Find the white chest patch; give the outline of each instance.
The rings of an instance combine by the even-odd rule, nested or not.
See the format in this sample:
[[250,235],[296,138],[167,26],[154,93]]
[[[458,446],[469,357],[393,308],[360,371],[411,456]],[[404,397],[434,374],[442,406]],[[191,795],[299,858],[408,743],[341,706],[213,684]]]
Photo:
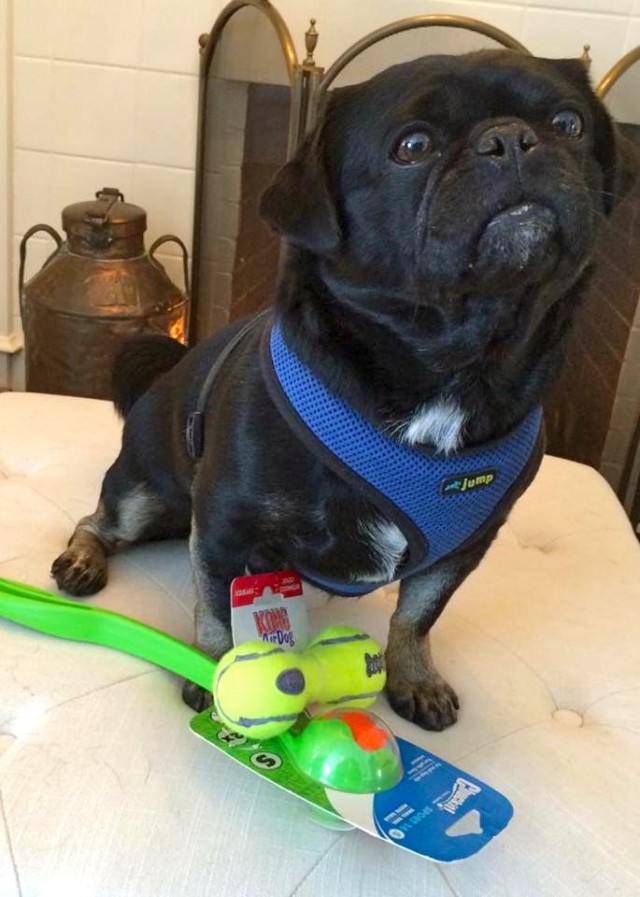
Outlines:
[[383,581],[392,581],[395,577],[395,573],[407,547],[407,541],[402,533],[395,524],[387,521],[369,521],[358,523],[358,528],[363,537],[368,541],[378,557],[378,568],[374,573],[359,574],[353,579],[357,581],[374,582]]
[[466,420],[466,415],[455,401],[450,399],[442,399],[428,405],[421,406],[410,420],[400,437],[401,441],[411,445],[419,443],[428,443],[444,454],[450,454],[462,445],[463,430]]

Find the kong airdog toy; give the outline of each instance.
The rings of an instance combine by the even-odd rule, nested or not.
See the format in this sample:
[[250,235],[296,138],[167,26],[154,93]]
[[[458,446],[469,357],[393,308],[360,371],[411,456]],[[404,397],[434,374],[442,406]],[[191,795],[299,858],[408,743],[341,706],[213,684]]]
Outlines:
[[[225,655],[219,665],[204,653],[166,634],[127,617],[83,603],[75,603],[33,587],[0,578],[0,617],[54,636],[116,648],[156,664],[194,682],[217,693],[218,703],[192,719],[191,730],[234,760],[314,807],[328,824],[346,823],[429,859],[448,862],[474,855],[507,825],[514,811],[507,799],[481,781],[408,741],[396,739],[382,720],[363,708],[371,704],[385,681],[380,646],[361,631],[348,627],[333,627],[314,638],[305,654],[286,653],[266,643],[242,645]],[[313,717],[298,710],[313,698],[334,706]]]
[[289,729],[304,709],[311,703],[365,707],[372,705],[385,685],[386,675],[383,654],[378,643],[361,630],[345,626],[336,626],[325,630],[313,639],[302,653],[287,652],[265,641],[246,642],[226,653],[219,662],[214,677],[213,692],[218,713],[228,728],[254,738],[271,738]]

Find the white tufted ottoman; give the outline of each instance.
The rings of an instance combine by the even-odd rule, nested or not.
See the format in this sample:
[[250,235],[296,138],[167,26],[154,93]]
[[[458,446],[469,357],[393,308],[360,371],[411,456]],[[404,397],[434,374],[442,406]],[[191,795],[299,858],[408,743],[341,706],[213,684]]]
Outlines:
[[[339,897],[494,897],[637,897],[640,893],[640,550],[625,516],[606,483],[590,468],[547,457],[537,480],[519,504],[482,565],[463,586],[435,628],[435,658],[461,697],[460,722],[442,734],[428,734],[395,717],[382,701],[378,708],[396,731],[494,785],[513,802],[516,814],[509,828],[476,857],[454,866],[436,866],[358,832],[332,833],[310,821],[304,805],[253,776],[192,735],[176,678],[143,662],[104,648],[61,641],[0,621],[0,896],[5,897]],[[107,402],[7,392],[0,396],[0,575],[51,589],[48,570],[79,516],[93,510],[104,471],[117,452],[120,426]],[[110,584],[94,601],[190,640],[193,596],[185,543],[166,543],[135,548],[112,559]],[[384,641],[394,597],[392,589],[359,601],[317,606],[317,621],[356,622]]]

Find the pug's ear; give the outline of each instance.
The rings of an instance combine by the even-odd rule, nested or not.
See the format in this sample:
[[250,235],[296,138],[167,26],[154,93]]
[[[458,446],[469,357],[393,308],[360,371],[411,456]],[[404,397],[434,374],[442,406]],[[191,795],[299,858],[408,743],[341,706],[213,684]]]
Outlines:
[[584,61],[577,57],[570,57],[568,58],[546,58],[545,62],[550,63],[564,79],[588,93],[593,93],[588,69]]
[[294,156],[276,175],[274,180],[261,197],[259,211],[268,224],[288,240],[293,245],[310,250],[318,255],[330,255],[340,246],[341,237],[333,191],[329,181],[322,129],[318,129],[304,140]]

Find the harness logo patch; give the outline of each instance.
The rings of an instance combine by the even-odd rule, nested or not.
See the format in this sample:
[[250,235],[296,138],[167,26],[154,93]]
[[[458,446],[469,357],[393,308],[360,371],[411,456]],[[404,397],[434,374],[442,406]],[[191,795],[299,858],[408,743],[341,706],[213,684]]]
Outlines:
[[445,496],[458,495],[475,491],[491,486],[496,480],[498,472],[494,469],[487,469],[482,471],[447,477],[441,482],[440,489],[440,495]]

